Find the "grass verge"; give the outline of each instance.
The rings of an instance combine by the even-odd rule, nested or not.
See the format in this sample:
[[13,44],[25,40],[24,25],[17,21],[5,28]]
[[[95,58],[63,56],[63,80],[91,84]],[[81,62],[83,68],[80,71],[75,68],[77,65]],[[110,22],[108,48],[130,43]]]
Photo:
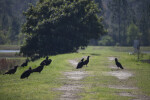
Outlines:
[[[63,72],[67,71],[71,71],[75,70],[68,62],[69,59],[73,59],[80,58],[90,55],[91,56],[89,65],[80,70],[86,70],[90,74],[84,79],[83,79],[81,83],[82,83],[84,90],[81,94],[77,94],[82,96],[81,100],[129,100],[135,97],[125,96],[119,96],[118,93],[126,92],[135,95],[149,95],[150,97],[150,77],[149,79],[150,73],[150,68],[148,63],[144,63],[140,62],[137,61],[137,57],[134,55],[129,55],[128,53],[124,52],[118,52],[118,46],[117,49],[114,47],[103,47],[89,46],[87,49],[83,50],[79,50],[79,53],[61,54],[62,55],[53,56],[49,57],[53,60],[50,66],[45,66],[43,72],[42,70],[41,74],[37,73],[33,73],[29,78],[30,79],[26,79],[20,80],[20,76],[23,72],[24,71],[30,67],[34,68],[37,67],[44,58],[42,58],[34,62],[30,62],[28,66],[23,68],[18,68],[17,72],[13,75],[0,75],[0,100],[28,100],[26,99],[35,100],[50,100],[59,99],[61,92],[55,90],[55,88],[57,88],[64,85],[63,82],[60,77],[64,77]],[[113,70],[108,66],[113,65],[114,65],[114,62],[108,62],[108,58],[106,58],[111,56],[116,57],[117,57],[122,64],[125,68],[125,70],[127,70],[133,73],[133,76],[126,80],[120,80],[115,77],[111,76],[107,76],[102,73],[104,72],[108,72]],[[131,87],[136,87],[139,89],[132,90],[128,90],[109,88],[108,86],[111,85],[125,85]],[[144,55],[145,59],[149,57],[148,53],[147,55]],[[116,50],[111,50],[114,49]]]

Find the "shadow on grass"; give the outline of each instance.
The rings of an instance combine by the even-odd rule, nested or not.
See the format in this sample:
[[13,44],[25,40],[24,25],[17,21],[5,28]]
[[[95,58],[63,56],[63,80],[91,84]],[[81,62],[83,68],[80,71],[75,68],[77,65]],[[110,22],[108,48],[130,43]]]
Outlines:
[[150,65],[150,59],[146,60],[139,60],[144,63],[149,63]]
[[97,56],[101,56],[101,54],[93,53],[82,53],[80,54],[86,55],[90,55]]

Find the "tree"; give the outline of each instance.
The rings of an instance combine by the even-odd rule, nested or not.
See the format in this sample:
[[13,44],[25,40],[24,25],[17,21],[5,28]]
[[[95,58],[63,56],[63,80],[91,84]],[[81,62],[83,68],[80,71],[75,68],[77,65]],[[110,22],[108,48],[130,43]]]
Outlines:
[[150,38],[149,40],[150,32],[149,33],[150,25],[150,0],[144,0],[140,1],[140,3],[138,7],[139,9],[138,10],[140,14],[139,18],[140,16],[138,24],[139,26],[140,32],[143,34],[141,38],[142,44],[143,45],[147,46],[150,45]]
[[1,0],[0,3],[0,44],[4,44],[8,43],[9,39],[8,41],[8,31],[10,26],[11,20],[10,20],[12,16],[12,10],[9,8],[12,8],[12,1],[6,0]]
[[138,40],[140,40],[140,38],[142,35],[139,30],[139,29],[136,25],[132,23],[133,24],[130,24],[127,30],[127,41],[128,45],[131,45],[129,46],[133,45],[133,41],[137,39]]
[[96,3],[98,3],[98,8],[102,10],[103,10],[103,7],[102,0],[95,0]]
[[121,17],[121,9],[120,11],[121,5],[121,1],[123,0],[111,0],[113,1],[109,1],[108,7],[111,11],[111,20],[112,26],[111,24],[113,31],[113,33],[117,33],[119,34],[114,34],[114,38],[116,39],[113,39],[117,41],[115,42],[120,42],[120,25],[121,21],[120,23],[121,19],[120,21]]
[[133,17],[135,16],[130,16],[134,13],[131,7],[129,7],[127,0],[111,0],[110,2],[109,0],[108,7],[109,8],[111,15],[111,19],[110,17],[111,21],[110,26],[111,33],[115,42],[120,44],[121,45],[126,45],[125,41],[126,39],[126,30],[130,23],[132,23],[134,18]]
[[35,6],[30,5],[32,6],[23,14],[26,16],[26,20],[27,20],[22,29],[22,32],[26,34],[27,36],[26,42],[22,48],[21,49],[21,53],[22,53],[27,56],[32,56],[36,54],[40,55],[38,56],[43,56],[57,54],[71,52],[77,51],[80,46],[84,47],[88,45],[90,39],[94,38],[98,38],[105,33],[105,30],[103,29],[103,25],[101,24],[102,18],[97,16],[97,14],[99,11],[97,6],[94,1],[90,0],[48,0],[50,1],[44,0],[40,0],[38,4]]
[[29,1],[31,3],[36,4],[34,3],[38,0],[32,0],[33,1],[29,0],[0,0],[0,44],[18,44],[18,38],[20,31],[20,27],[22,23],[23,23],[25,19],[22,14],[22,11],[26,10],[29,5],[28,6]]
[[[9,38],[9,39],[12,43],[13,45],[13,43],[17,42],[18,38],[18,35],[20,31],[20,24],[17,20],[17,18],[11,18],[13,19],[10,27]],[[17,44],[18,43],[16,43],[16,44]]]

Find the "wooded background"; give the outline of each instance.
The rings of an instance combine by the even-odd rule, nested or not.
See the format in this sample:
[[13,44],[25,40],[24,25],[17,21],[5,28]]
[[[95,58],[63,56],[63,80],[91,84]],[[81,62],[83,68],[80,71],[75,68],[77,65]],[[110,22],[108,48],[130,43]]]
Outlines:
[[[98,4],[102,12],[98,14],[104,18],[103,23],[106,30],[107,28],[107,35],[106,35],[102,37],[97,40],[91,40],[90,44],[93,45],[115,45],[128,46],[132,46],[133,44],[133,40],[138,39],[140,40],[141,45],[146,46],[150,45],[150,0],[95,0]],[[31,4],[35,5],[38,0],[0,0],[0,44],[13,44],[22,45],[26,36],[21,31],[22,24],[26,22],[25,16],[23,16],[23,11],[26,11],[29,7],[31,2]]]

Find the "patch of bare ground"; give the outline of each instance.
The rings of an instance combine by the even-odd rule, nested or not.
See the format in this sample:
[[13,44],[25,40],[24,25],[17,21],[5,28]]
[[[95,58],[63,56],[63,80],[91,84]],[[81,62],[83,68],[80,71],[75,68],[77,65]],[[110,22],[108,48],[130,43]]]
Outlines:
[[136,98],[134,99],[131,100],[150,100],[150,97],[149,96],[141,95],[136,95]]
[[111,61],[115,60],[116,57],[107,57],[109,61]]
[[74,67],[76,67],[78,63],[77,60],[79,59],[74,59],[76,60],[68,60],[69,63]]
[[[106,72],[105,75],[109,75],[114,76],[119,79],[122,80],[128,79],[129,78],[133,76],[133,75],[130,71],[124,70],[119,69],[114,65],[110,65],[109,67],[113,69],[117,69],[119,70],[113,70],[110,72]],[[109,61],[114,61],[116,57],[107,57]]]
[[[65,78],[62,78],[64,82],[64,86],[61,87],[56,89],[57,90],[62,92],[62,94],[59,99],[62,100],[77,100],[81,98],[82,97],[78,94],[81,93],[83,90],[83,85],[81,83],[82,79],[86,77],[87,75],[88,74],[84,71],[78,70],[80,71],[70,71],[62,73],[65,75]],[[77,59],[73,60],[68,60],[68,61],[72,66],[73,67],[75,68],[78,63],[77,61],[79,60]]]
[[64,75],[69,79],[76,80],[80,80],[86,77],[87,75],[87,73],[83,71],[73,71],[69,72],[65,72]]
[[150,97],[145,95],[139,95],[133,94],[129,92],[122,92],[120,93],[116,93],[121,96],[133,97],[135,98],[130,100],[150,100]]
[[128,71],[117,70],[119,71],[106,72],[106,75],[110,75],[115,77],[121,80],[124,80],[129,78],[134,75],[130,72]]
[[60,100],[77,100],[81,97],[78,95],[77,94],[81,92],[82,88],[82,85],[71,83],[70,84],[66,84],[63,86],[57,89],[58,90],[62,92],[63,92],[61,96],[60,95]]
[[134,89],[139,89],[136,87],[131,87],[124,85],[110,85],[107,87],[117,89],[123,89],[127,90]]
[[126,92],[122,92],[120,93],[116,93],[121,96],[134,97],[136,98],[138,96],[131,94],[133,93]]
[[112,69],[117,69],[117,66],[112,65],[108,66]]

